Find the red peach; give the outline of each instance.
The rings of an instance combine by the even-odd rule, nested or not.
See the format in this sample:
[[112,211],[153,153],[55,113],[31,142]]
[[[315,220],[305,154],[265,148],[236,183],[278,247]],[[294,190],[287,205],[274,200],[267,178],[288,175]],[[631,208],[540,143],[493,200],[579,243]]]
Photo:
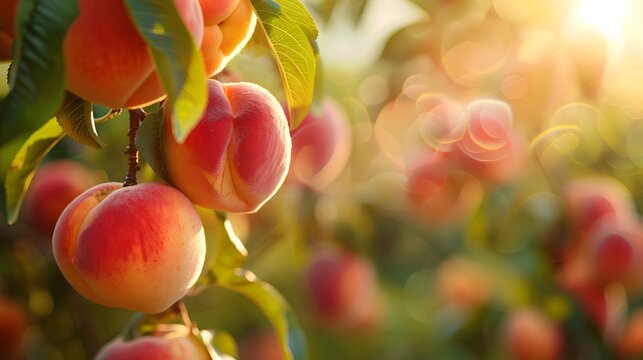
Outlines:
[[246,336],[239,342],[239,360],[284,360],[285,358],[281,345],[277,336],[273,331],[259,331]]
[[65,209],[56,226],[53,238],[54,256],[63,274],[74,288],[82,295],[95,302],[106,306],[126,308],[147,313],[157,313],[165,310],[185,295],[198,278],[204,262],[205,252],[205,240],[201,221],[195,208],[185,196],[172,187],[151,183],[125,187],[118,183],[104,183],[91,188],[79,196]]
[[328,186],[332,181],[336,179],[344,168],[350,155],[351,145],[350,129],[345,116],[338,104],[328,98],[324,103],[320,114],[309,113],[298,128],[291,133],[292,139],[292,154],[291,173],[301,182],[310,186],[315,189],[320,190]]
[[161,136],[166,175],[171,183],[189,197],[192,202],[203,207],[234,212],[255,212],[274,195],[285,179],[290,162],[291,140],[285,115],[278,101],[266,90],[257,85],[249,83],[238,83],[222,84],[215,80],[208,80],[209,92],[207,109],[200,121],[181,145],[176,141],[173,134],[171,112],[167,110]]
[[506,321],[505,328],[505,334],[507,350],[511,359],[528,360],[550,360],[557,359],[560,353],[562,343],[560,330],[557,325],[538,310],[534,309],[522,309],[512,313]]
[[16,16],[19,0],[0,0],[0,9],[4,9],[0,13],[0,61],[12,60],[13,43],[16,35]]
[[24,199],[23,212],[26,221],[41,233],[52,236],[57,220],[67,205],[83,192],[98,182],[98,177],[78,162],[66,160],[53,162],[45,165],[36,172]]
[[24,310],[12,300],[4,297],[0,297],[0,358],[8,360],[18,359],[21,351],[23,337],[27,329],[27,320]]
[[196,340],[187,335],[179,333],[170,333],[161,337],[157,336],[143,336],[127,342],[121,338],[117,338],[103,347],[95,357],[96,360],[182,360],[186,359],[193,360],[204,360],[211,359],[204,345],[198,344]]
[[[166,95],[165,91],[156,72],[145,42],[136,29],[127,11],[123,1],[93,0],[79,0],[79,16],[72,24],[64,39],[63,50],[65,61],[65,81],[67,89],[83,98],[112,108],[133,107],[143,106],[158,101]],[[174,4],[198,46],[201,44],[203,33],[203,19],[198,0],[175,0]]]
[[633,216],[635,209],[631,194],[627,188],[617,180],[613,178],[604,176],[592,176],[588,177],[576,179],[569,183],[564,190],[564,200],[567,211],[567,214],[575,228],[583,232],[588,232],[594,226],[606,218],[617,223],[628,223],[633,222]]
[[380,304],[377,289],[376,273],[371,264],[364,259],[348,253],[337,252],[329,250],[325,250],[316,253],[306,272],[306,288],[310,291],[312,309],[319,320],[326,326],[347,329],[367,329],[375,326],[379,317],[378,313]]

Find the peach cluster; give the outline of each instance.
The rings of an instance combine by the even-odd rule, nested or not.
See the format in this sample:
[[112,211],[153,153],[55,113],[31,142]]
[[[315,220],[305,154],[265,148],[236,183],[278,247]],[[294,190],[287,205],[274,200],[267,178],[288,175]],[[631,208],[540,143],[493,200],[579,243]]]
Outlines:
[[284,181],[290,164],[291,140],[285,115],[278,101],[266,89],[251,83],[231,83],[223,84],[215,80],[208,80],[208,103],[205,113],[183,143],[178,143],[172,133],[173,120],[170,111],[166,111],[161,137],[166,176],[171,184],[183,192],[194,203],[203,207],[241,213],[255,212],[274,195]]
[[422,217],[438,223],[450,223],[460,220],[475,209],[482,198],[483,186],[497,184],[515,180],[522,170],[526,155],[526,143],[513,128],[513,118],[512,111],[506,103],[494,100],[478,100],[471,103],[464,109],[452,99],[430,95],[418,97],[417,104],[419,115],[417,126],[421,137],[428,148],[413,156],[409,161],[407,177],[407,191],[410,201],[419,211]]
[[[122,1],[91,0],[80,0],[78,17],[71,26],[64,40],[65,76],[66,87],[72,92],[87,100],[114,108],[146,106],[163,98],[166,94],[155,68],[144,40],[135,27]],[[248,0],[227,1],[207,0],[175,0],[174,4],[196,43],[200,48],[208,76],[221,70],[230,59],[235,56],[246,43],[253,32],[256,18]]]
[[146,313],[157,313],[165,310],[185,295],[200,275],[205,256],[205,239],[201,221],[195,208],[185,196],[172,187],[151,183],[125,187],[118,183],[104,183],[91,188],[74,200],[65,210],[58,221],[53,235],[53,248],[56,261],[64,276],[79,293],[91,301],[108,306],[125,308]]

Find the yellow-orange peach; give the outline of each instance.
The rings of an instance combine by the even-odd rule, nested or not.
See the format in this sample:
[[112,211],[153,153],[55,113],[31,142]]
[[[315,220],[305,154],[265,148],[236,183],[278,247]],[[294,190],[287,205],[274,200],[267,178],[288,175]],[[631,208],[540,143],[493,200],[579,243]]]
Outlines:
[[249,0],[200,0],[201,7],[205,26],[204,31],[203,41],[201,45],[201,52],[204,59],[206,73],[210,76],[214,75],[220,72],[227,64],[247,43],[251,37],[254,31],[256,22],[256,17]]
[[20,0],[0,0],[0,9],[3,9],[0,13],[0,61],[12,60],[13,43],[16,35],[16,13],[19,1]]
[[121,338],[117,338],[103,347],[95,357],[96,360],[181,360],[187,359],[192,360],[205,360],[210,358],[204,345],[198,344],[196,338],[192,338],[188,335],[177,332],[166,334],[162,336],[143,336],[130,341],[126,341]]
[[561,334],[557,325],[538,310],[534,309],[524,309],[513,312],[506,321],[505,333],[509,356],[511,359],[522,360],[552,360],[557,359],[560,353],[561,343]]
[[[63,48],[65,61],[65,81],[67,89],[83,98],[112,108],[133,107],[142,106],[160,100],[166,93],[155,70],[145,42],[136,29],[126,10],[123,0],[79,0],[79,16],[72,24],[64,40]],[[203,19],[198,0],[175,0],[174,4],[197,44],[201,44],[203,33]]]
[[437,270],[435,282],[436,290],[439,298],[444,304],[456,306],[465,311],[474,311],[488,302],[492,295],[492,282],[491,277],[486,268],[470,260],[460,257],[454,257],[441,264]]
[[328,186],[341,172],[344,168],[350,155],[351,145],[350,129],[345,116],[338,104],[328,99],[324,102],[323,107],[319,114],[309,113],[298,128],[291,133],[292,141],[292,154],[291,173],[299,181],[310,186],[315,189],[320,190]]
[[195,208],[185,196],[172,187],[151,183],[125,187],[118,183],[104,183],[91,188],[79,196],[65,209],[56,226],[53,238],[53,247],[55,259],[63,274],[73,287],[87,299],[106,306],[126,308],[147,313],[157,313],[165,310],[185,295],[198,278],[204,262],[205,250],[205,240],[201,221]]
[[208,80],[209,92],[207,109],[197,125],[181,145],[173,137],[171,111],[166,111],[161,137],[166,176],[171,183],[185,194],[194,203],[203,207],[234,212],[254,212],[270,199],[284,181],[290,163],[291,141],[286,117],[279,103],[268,91],[257,85],[249,83],[236,83],[222,84],[215,80]]
[[83,192],[100,181],[97,176],[79,163],[71,160],[48,163],[37,171],[25,196],[23,208],[23,213],[26,222],[40,232],[49,236],[53,235],[54,228],[59,217],[67,205]]

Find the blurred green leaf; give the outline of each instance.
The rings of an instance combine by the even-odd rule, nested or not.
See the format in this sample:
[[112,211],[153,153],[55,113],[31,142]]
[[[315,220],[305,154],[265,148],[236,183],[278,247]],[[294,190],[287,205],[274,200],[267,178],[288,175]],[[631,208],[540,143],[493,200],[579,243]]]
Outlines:
[[93,115],[93,108],[91,103],[84,100],[71,92],[66,92],[62,105],[56,114],[56,118],[59,124],[67,136],[76,141],[82,144],[99,149],[102,147],[96,131],[95,123]]
[[317,66],[318,48],[316,40],[318,36],[318,31],[315,23],[308,11],[299,0],[251,0],[258,18],[258,27],[264,35],[269,46],[275,55],[285,92],[290,114],[290,124],[291,130],[296,129],[308,112],[312,103],[316,70]]
[[202,337],[205,331],[210,334],[211,342],[212,345],[217,352],[231,356],[234,358],[238,358],[238,349],[237,344],[234,338],[230,333],[224,331],[216,330],[218,331],[213,331],[201,330]]
[[163,85],[168,94],[168,99],[174,121],[173,133],[178,142],[182,143],[197,123],[205,109],[207,102],[207,77],[199,49],[192,36],[182,20],[172,0],[156,1],[127,0],[126,3],[133,21],[148,45]]
[[32,179],[38,165],[49,151],[65,136],[63,130],[59,125],[55,118],[52,118],[42,127],[32,134],[22,146],[15,156],[7,173],[5,181],[6,204],[7,210],[7,220],[9,224],[13,224],[17,220],[25,193]]
[[17,35],[15,56],[10,74],[10,92],[0,103],[0,145],[14,137],[34,131],[54,115],[64,98],[64,68],[62,52],[62,42],[68,28],[78,14],[77,0],[50,1],[46,0],[24,0],[19,3],[17,18],[18,37]]
[[229,276],[224,278],[219,278],[217,285],[224,288],[234,291],[246,297],[258,306],[262,312],[273,326],[280,340],[285,355],[287,360],[299,360],[307,358],[306,342],[303,333],[293,312],[287,302],[279,292],[269,284],[257,278],[255,274],[249,271],[239,269]]
[[242,266],[248,254],[246,249],[241,241],[234,232],[232,225],[224,213],[216,212],[216,219],[217,233],[215,241],[207,243],[215,248],[210,251],[211,256],[207,261],[206,266],[215,277],[218,278],[227,276]]
[[163,108],[159,107],[157,110],[148,114],[138,130],[135,141],[142,157],[150,166],[159,177],[165,178],[165,176],[161,152],[160,135],[163,118]]

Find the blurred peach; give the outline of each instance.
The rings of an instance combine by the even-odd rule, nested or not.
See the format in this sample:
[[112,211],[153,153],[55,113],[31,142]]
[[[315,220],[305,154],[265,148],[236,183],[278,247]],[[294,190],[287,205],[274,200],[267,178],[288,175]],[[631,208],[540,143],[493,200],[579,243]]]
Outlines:
[[263,330],[263,331],[254,332],[242,338],[239,343],[239,360],[284,360],[285,356],[278,338],[274,331]]
[[505,342],[510,359],[525,360],[553,360],[558,358],[561,352],[562,340],[562,335],[558,326],[543,313],[537,309],[529,308],[525,308],[511,313],[505,323]]
[[470,260],[462,257],[453,257],[441,263],[437,270],[435,282],[437,295],[443,303],[457,306],[464,310],[473,311],[479,308],[489,301],[492,295],[492,280],[490,275],[485,267]]
[[0,359],[10,360],[19,359],[22,351],[22,343],[24,335],[27,329],[27,317],[23,309],[11,299],[4,297],[0,297]]
[[638,310],[630,315],[628,322],[619,337],[616,345],[620,353],[629,358],[638,358],[643,352],[643,310]]

